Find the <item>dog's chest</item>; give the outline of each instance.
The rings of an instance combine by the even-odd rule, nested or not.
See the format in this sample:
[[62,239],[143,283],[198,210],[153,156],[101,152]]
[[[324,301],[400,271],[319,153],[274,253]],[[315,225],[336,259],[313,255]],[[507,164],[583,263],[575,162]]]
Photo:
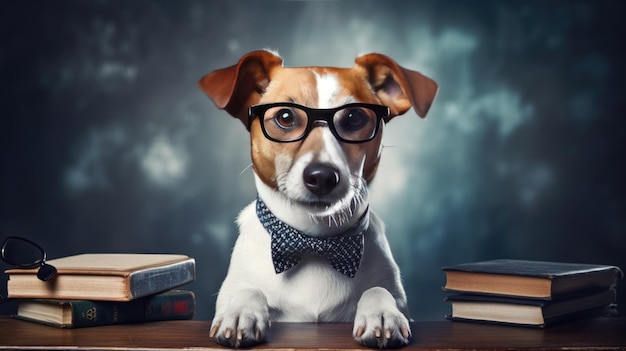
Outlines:
[[354,318],[356,303],[359,296],[356,296],[352,279],[343,276],[335,271],[324,258],[310,256],[303,258],[299,265],[286,272],[277,275],[279,290],[267,292],[268,302],[272,311],[272,319],[280,321],[310,321],[314,322],[337,321],[349,321]]
[[313,322],[330,321],[349,321],[354,317],[357,302],[360,295],[357,288],[357,279],[347,277],[336,271],[325,258],[306,254],[296,266],[280,274],[276,274],[273,267],[270,246],[270,237],[256,217],[252,204],[240,213],[239,222],[241,232],[234,249],[227,281],[224,287],[254,287],[260,289],[265,295],[272,314],[272,320],[285,321],[309,321]]

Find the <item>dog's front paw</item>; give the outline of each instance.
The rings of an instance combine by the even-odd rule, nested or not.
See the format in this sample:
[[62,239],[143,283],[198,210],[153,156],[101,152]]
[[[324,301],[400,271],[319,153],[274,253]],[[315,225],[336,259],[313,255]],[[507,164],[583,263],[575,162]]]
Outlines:
[[240,292],[233,297],[228,305],[222,310],[217,312],[213,320],[209,336],[215,338],[216,342],[224,346],[233,347],[249,347],[263,342],[266,338],[269,327],[269,310],[266,298],[261,291],[250,290]]
[[353,335],[355,340],[366,346],[376,348],[398,348],[407,345],[411,334],[409,322],[403,313],[399,310],[393,297],[388,291],[382,288],[371,288],[365,292],[359,301],[354,324]]

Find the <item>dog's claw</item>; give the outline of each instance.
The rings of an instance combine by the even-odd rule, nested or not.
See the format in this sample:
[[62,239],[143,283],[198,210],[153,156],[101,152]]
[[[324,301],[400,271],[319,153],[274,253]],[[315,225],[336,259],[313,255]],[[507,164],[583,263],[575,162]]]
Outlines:
[[209,333],[209,335],[211,338],[215,337],[216,334],[219,329],[221,324],[218,322],[213,324],[211,329]]
[[378,328],[375,328],[375,335],[378,340],[381,336],[381,332],[380,328],[376,327]]
[[231,328],[220,329],[220,325],[215,325],[210,332],[210,336],[214,338],[217,343],[224,346],[236,348],[253,346],[262,342],[265,337],[263,331],[259,329],[249,330],[247,331],[239,327]]
[[403,337],[406,339],[407,339],[411,336],[410,331],[410,330],[405,327],[401,327],[401,330],[400,328]]

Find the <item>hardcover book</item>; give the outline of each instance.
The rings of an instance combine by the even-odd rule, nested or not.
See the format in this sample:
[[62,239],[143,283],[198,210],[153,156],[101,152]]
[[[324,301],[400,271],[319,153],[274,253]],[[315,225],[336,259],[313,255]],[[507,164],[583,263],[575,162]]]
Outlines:
[[152,295],[126,302],[79,300],[66,300],[44,299],[23,300],[19,302],[16,318],[61,328],[75,328],[128,323],[148,322],[166,320],[192,319],[195,313],[195,296],[193,292],[184,290],[171,290],[163,293]]
[[560,299],[575,295],[587,295],[591,293],[609,290],[615,287],[618,281],[623,275],[622,271],[617,266],[520,260],[501,259],[488,261],[461,264],[442,268],[446,275],[446,283],[443,289],[447,291],[464,293],[487,294],[550,300]]
[[9,269],[4,272],[9,275],[7,289],[9,298],[32,298],[125,301],[129,301],[140,297],[165,291],[193,281],[195,277],[195,260],[185,255],[159,254],[83,254],[46,261],[57,269],[57,275],[49,281],[42,281],[36,277],[37,269]]
[[558,323],[572,321],[584,318],[595,317],[604,314],[611,314],[617,312],[614,304],[616,300],[616,291],[612,289],[600,293],[559,301],[551,301],[532,299],[511,298],[481,295],[468,295],[464,294],[448,296],[446,300],[450,301],[452,306],[452,314],[446,318],[453,320],[499,323],[538,327],[547,327]]

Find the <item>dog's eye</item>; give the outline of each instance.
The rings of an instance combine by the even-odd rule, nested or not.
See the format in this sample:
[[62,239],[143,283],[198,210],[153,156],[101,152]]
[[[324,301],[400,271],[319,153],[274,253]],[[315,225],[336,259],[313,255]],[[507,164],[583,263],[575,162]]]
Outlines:
[[275,123],[280,127],[286,129],[294,127],[296,123],[296,118],[295,114],[292,110],[288,109],[285,108],[280,110],[275,114],[274,119]]
[[341,129],[347,131],[357,131],[363,128],[368,124],[369,120],[368,116],[363,110],[359,109],[350,109],[345,112],[338,122]]

